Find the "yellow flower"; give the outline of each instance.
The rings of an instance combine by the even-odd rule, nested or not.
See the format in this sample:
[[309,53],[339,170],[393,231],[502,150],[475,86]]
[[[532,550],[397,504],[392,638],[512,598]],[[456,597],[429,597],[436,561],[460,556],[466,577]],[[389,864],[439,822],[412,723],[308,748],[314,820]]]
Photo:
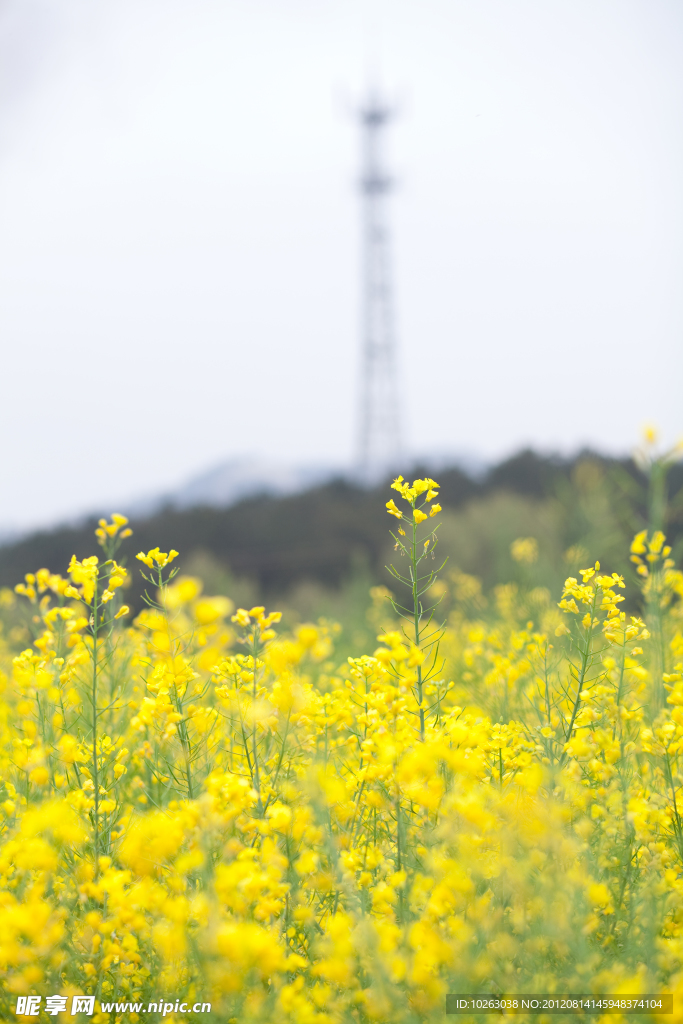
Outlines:
[[207,625],[217,622],[231,612],[234,606],[232,602],[227,597],[219,596],[209,598],[203,598],[197,602],[194,608],[194,616],[197,622],[201,625]]
[[67,596],[81,597],[86,604],[90,604],[93,599],[95,587],[99,572],[97,555],[86,558],[80,563],[74,554],[69,565],[68,571],[73,583],[82,585],[79,593],[75,588],[67,588]]
[[176,579],[174,583],[166,588],[165,595],[165,603],[168,608],[176,610],[196,599],[201,593],[203,586],[202,581],[194,577],[182,576]]
[[108,524],[105,518],[99,519],[99,528],[96,532],[99,537],[103,535],[114,536],[118,531],[118,527],[116,523]]
[[439,503],[435,503],[431,508],[429,513],[430,517],[433,517],[443,510]]
[[430,478],[414,480],[411,489],[417,496],[427,491],[427,500],[430,501],[437,494],[439,487],[438,483]]
[[29,774],[29,778],[32,783],[37,786],[45,786],[48,782],[50,778],[49,772],[47,768],[42,766],[33,769]]
[[149,551],[146,555],[142,552],[138,553],[135,557],[150,568],[154,568],[155,563],[159,570],[163,568],[178,556],[178,552],[172,549],[168,554],[160,551],[158,547]]
[[538,544],[535,538],[531,537],[525,538],[518,538],[510,545],[510,552],[513,560],[521,564],[532,564],[538,559]]
[[[95,534],[101,546],[106,547],[107,538],[114,538],[129,521],[126,517],[115,512],[112,516],[112,522],[108,523],[104,518],[100,519]],[[132,530],[129,528],[123,530],[120,534],[121,539],[126,538],[132,535]]]
[[630,549],[631,553],[635,555],[640,555],[645,553],[647,549],[646,546],[647,530],[643,530],[636,534],[631,544]]
[[392,499],[386,503],[387,512],[392,515],[400,519],[404,518],[403,517],[401,511],[397,507],[393,499]]
[[417,523],[423,522],[428,518],[427,515],[420,510],[415,508],[414,513],[414,521]]
[[127,573],[126,569],[115,562],[112,562],[107,583],[109,589],[114,590],[123,585],[127,578]]

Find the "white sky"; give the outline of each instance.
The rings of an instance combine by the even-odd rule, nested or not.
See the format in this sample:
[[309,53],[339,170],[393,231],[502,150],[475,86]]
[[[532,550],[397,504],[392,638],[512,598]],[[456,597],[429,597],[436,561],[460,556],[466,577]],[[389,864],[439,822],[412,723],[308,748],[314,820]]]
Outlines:
[[624,452],[636,442],[643,421],[655,420],[671,442],[683,432],[683,6],[675,0],[177,0],[0,0],[0,335],[2,339],[0,526],[24,526],[163,489],[218,461],[247,453],[289,463],[348,462],[352,452],[358,347],[357,131],[345,106],[363,87],[368,66],[377,63],[391,91],[403,97],[403,116],[391,130],[390,161],[402,184],[392,204],[406,434],[413,452],[464,451],[498,457],[525,443],[568,451],[584,443]]

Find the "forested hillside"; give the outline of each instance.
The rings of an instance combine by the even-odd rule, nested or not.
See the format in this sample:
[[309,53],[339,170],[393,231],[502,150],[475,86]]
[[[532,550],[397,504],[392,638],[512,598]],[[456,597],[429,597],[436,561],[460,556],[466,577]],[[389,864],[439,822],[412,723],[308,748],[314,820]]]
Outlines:
[[[566,567],[565,553],[578,545],[590,557],[613,555],[615,569],[627,568],[626,543],[648,515],[646,478],[633,461],[609,459],[587,452],[567,461],[525,451],[491,469],[483,479],[474,479],[456,468],[438,473],[443,510],[442,549],[453,564],[481,577],[486,585],[514,575],[518,568],[509,556],[509,544],[519,535],[534,535],[539,541],[538,582],[556,586]],[[121,554],[129,563],[135,552],[159,545],[163,550],[178,549],[180,570],[207,573],[210,565],[225,578],[249,580],[255,595],[268,599],[282,595],[306,581],[328,588],[340,588],[360,569],[372,579],[385,583],[384,569],[391,547],[385,508],[389,481],[368,490],[341,479],[300,494],[279,498],[266,496],[250,498],[228,508],[166,509],[147,519],[132,520],[133,537],[125,543]],[[95,553],[94,518],[79,526],[40,532],[0,548],[0,586],[13,587],[27,573],[44,567],[63,574],[73,554],[80,558]],[[663,523],[674,546],[683,534],[683,468],[678,463],[668,470],[668,523]],[[140,585],[136,577],[128,597],[134,606],[139,603]],[[424,466],[410,469],[410,475],[425,474]]]

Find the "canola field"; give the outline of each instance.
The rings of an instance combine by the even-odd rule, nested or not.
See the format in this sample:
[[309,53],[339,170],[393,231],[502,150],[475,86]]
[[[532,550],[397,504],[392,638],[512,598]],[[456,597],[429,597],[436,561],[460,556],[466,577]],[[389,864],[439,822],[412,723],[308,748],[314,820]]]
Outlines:
[[[116,560],[129,528],[121,515],[99,524],[99,555],[72,561],[62,576],[41,568],[0,597],[0,612],[25,622],[33,642],[18,651],[9,628],[0,637],[0,1019],[11,1020],[290,1022],[296,1024],[445,1022],[447,993],[675,993],[673,1016],[653,1010],[641,1019],[683,1020],[683,581],[661,529],[644,529],[632,539],[630,583],[598,563],[580,566],[558,594],[506,584],[485,596],[477,579],[458,573],[439,577],[437,482],[397,478],[387,508],[396,545],[392,587],[372,590],[377,647],[340,663],[334,652],[336,626],[325,620],[285,631],[276,610],[234,608],[228,598],[205,596],[198,580],[174,574],[175,552],[143,551],[125,567]],[[146,578],[147,605],[133,617],[125,603],[127,580],[140,570]],[[537,557],[535,538],[518,538],[511,553],[522,566]],[[439,601],[447,585],[457,588],[458,601],[443,623]]]

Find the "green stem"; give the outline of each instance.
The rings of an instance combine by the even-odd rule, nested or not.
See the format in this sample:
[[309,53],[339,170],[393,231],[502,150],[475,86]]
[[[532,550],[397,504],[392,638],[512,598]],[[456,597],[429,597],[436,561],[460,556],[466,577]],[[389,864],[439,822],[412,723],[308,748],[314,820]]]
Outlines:
[[683,864],[683,827],[680,814],[677,807],[676,790],[671,767],[669,753],[667,752],[665,757],[666,773],[667,781],[670,787],[672,796],[673,816],[673,826],[680,860]]
[[401,820],[400,791],[397,779],[396,786],[396,805],[395,803],[397,830],[396,836],[397,850],[397,871],[400,871],[402,867]]
[[[264,812],[261,793],[257,741],[257,727],[255,717],[252,732],[252,752],[253,774],[254,787],[258,795],[258,800],[257,809],[259,817],[263,817]],[[257,691],[257,674],[258,654],[260,650],[260,646],[258,642],[258,626],[254,626],[254,639],[252,647],[253,665],[253,694],[254,710],[255,710]]]
[[94,587],[93,603],[92,607],[93,623],[92,627],[93,647],[92,709],[92,737],[93,747],[92,778],[94,786],[94,806],[93,811],[95,878],[98,878],[99,868],[100,842],[99,827],[99,772],[97,750],[97,742],[98,712],[97,708],[98,692],[98,630],[99,624],[98,619],[99,615],[98,600],[98,582],[96,579]]
[[275,787],[277,783],[282,765],[284,756],[285,747],[288,735],[291,715],[291,707],[288,714],[283,737],[281,744],[278,761],[271,785],[271,796],[269,796],[264,809],[264,814],[268,807],[275,791]]
[[[194,790],[193,788],[191,762],[192,763],[189,737],[186,723],[181,721],[180,737],[184,755],[188,797],[190,800],[194,799]],[[179,711],[182,715],[183,710],[179,700],[178,699]]]
[[[412,531],[411,568],[415,644],[419,649],[420,641],[420,605],[418,593],[417,554],[417,525],[413,515]],[[421,665],[417,665],[417,689],[420,725],[420,738],[424,742],[425,734],[425,719],[423,703],[423,685]]]
[[[552,729],[550,697],[550,685],[548,675],[548,652],[546,643],[544,654],[544,670],[545,692],[546,718],[548,728]],[[547,742],[546,747],[551,766],[554,764],[554,751],[552,742]]]
[[[620,668],[620,674],[616,699],[616,716],[613,728],[612,738],[614,741],[616,734],[617,726],[620,722],[619,712],[619,708],[623,693],[623,689],[625,670],[626,644],[626,640],[624,635],[622,646]],[[623,737],[621,734],[622,730],[620,728],[620,745],[623,753]]]
[[[590,609],[590,622],[586,629],[586,633],[580,671],[577,675],[577,690],[571,717],[565,738],[567,743],[570,741],[576,719],[581,702],[581,694],[587,672],[592,660],[591,654],[593,629],[593,621],[598,592],[596,589]],[[567,758],[567,751],[564,749],[559,761],[561,767]]]

